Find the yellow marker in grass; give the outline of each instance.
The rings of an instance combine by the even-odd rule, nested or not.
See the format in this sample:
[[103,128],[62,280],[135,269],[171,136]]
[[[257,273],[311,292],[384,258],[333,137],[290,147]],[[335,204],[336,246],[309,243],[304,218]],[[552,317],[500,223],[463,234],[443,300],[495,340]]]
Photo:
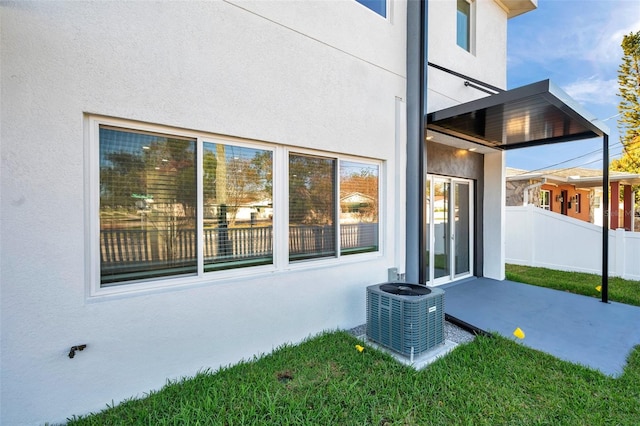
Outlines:
[[364,351],[364,347],[360,345],[355,345],[355,347],[358,352],[362,352]]
[[599,292],[601,292],[602,287],[603,286],[599,285],[596,287],[594,288]]
[[520,339],[524,339],[525,338],[525,334],[518,326],[513,333],[514,336]]

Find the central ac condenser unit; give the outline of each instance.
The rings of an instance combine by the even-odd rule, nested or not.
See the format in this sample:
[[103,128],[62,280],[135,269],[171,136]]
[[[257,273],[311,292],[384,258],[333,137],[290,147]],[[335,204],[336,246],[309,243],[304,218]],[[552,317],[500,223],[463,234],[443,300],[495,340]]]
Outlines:
[[408,357],[417,356],[435,347],[444,343],[444,290],[436,288],[430,288],[422,285],[399,282],[390,282],[367,287],[366,306],[367,315],[366,328],[367,338],[376,343]]

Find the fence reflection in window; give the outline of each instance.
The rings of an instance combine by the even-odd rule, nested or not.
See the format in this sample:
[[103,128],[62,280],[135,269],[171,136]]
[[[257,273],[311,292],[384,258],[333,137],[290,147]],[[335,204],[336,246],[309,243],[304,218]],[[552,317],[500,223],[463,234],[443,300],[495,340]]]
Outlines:
[[[330,258],[379,250],[379,163],[347,160],[337,157],[294,153],[281,157],[273,154],[284,147],[269,148],[262,144],[252,144],[220,138],[178,136],[97,123],[98,136],[99,180],[96,184],[99,195],[99,282],[102,287],[176,276],[200,275],[206,272],[262,265],[274,265],[274,252],[287,250],[291,262],[319,258]],[[286,158],[289,172],[288,185],[281,187],[289,204],[288,230],[274,233],[273,171],[275,158]]]
[[336,180],[335,175],[336,159],[291,153],[289,157],[289,259],[293,261],[314,258],[336,256],[335,229],[336,222],[335,218]]
[[340,226],[341,254],[345,255],[378,250],[379,169],[377,165],[348,161],[340,161]]
[[186,138],[100,126],[100,214],[101,250],[101,285],[124,281],[172,275],[193,274],[197,273],[197,252],[195,234],[197,197],[196,193],[195,140]]
[[204,233],[203,238],[205,271],[273,263],[273,246],[272,155],[272,151],[215,143],[205,142],[203,146],[203,190],[204,212]]

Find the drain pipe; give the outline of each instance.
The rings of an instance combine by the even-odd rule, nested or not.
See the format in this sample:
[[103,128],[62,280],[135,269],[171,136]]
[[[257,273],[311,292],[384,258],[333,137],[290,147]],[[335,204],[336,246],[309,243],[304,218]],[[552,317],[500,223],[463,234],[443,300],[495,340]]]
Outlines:
[[525,206],[529,204],[529,191],[536,188],[540,187],[545,184],[547,183],[547,178],[543,178],[542,181],[537,183],[526,186],[523,191],[523,206]]

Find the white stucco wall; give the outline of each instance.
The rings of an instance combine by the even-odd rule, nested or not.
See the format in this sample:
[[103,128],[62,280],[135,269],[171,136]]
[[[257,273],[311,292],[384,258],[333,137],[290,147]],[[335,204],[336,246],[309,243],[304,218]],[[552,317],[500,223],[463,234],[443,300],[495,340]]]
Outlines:
[[[504,5],[493,0],[474,0],[472,8],[472,50],[467,51],[456,44],[456,1],[432,0],[429,4],[429,19],[428,61],[432,63],[502,89],[506,89],[507,51],[507,33],[508,15]],[[483,273],[487,278],[504,279],[505,239],[504,231],[505,175],[505,153],[483,149],[484,155],[484,192],[477,197],[483,197],[483,224],[479,231],[483,236]],[[428,67],[428,88],[427,107],[428,113],[488,96],[485,92],[464,85],[465,79],[432,67]],[[440,134],[434,133],[433,142],[456,146],[463,149],[473,147],[473,144],[453,140]]]
[[[429,2],[429,18],[428,61],[435,64],[460,73],[500,88],[506,88],[507,12],[493,0],[474,0],[475,13],[473,35],[475,48],[470,53],[456,44],[456,0],[435,0]],[[487,96],[487,94],[474,88],[464,86],[465,80],[429,66],[428,71],[428,111],[431,112]]]
[[484,154],[484,186],[483,203],[484,229],[483,240],[484,262],[484,276],[492,279],[505,280],[505,205],[506,191],[504,182],[506,177],[506,163],[504,150],[490,154]]
[[[24,2],[0,4],[1,180],[0,192],[1,424],[33,424],[64,421],[67,416],[103,409],[107,404],[159,388],[168,380],[195,374],[198,370],[233,363],[325,329],[353,327],[365,321],[365,286],[386,280],[388,267],[404,265],[402,229],[404,211],[395,204],[404,200],[403,157],[406,134],[404,127],[406,2],[392,1],[389,19],[381,18],[356,2],[349,0],[337,2],[99,2]],[[101,298],[88,298],[86,275],[86,159],[85,114],[95,114],[383,160],[381,179],[383,197],[380,253],[249,277]],[[67,357],[71,345],[88,344],[73,360]]]

